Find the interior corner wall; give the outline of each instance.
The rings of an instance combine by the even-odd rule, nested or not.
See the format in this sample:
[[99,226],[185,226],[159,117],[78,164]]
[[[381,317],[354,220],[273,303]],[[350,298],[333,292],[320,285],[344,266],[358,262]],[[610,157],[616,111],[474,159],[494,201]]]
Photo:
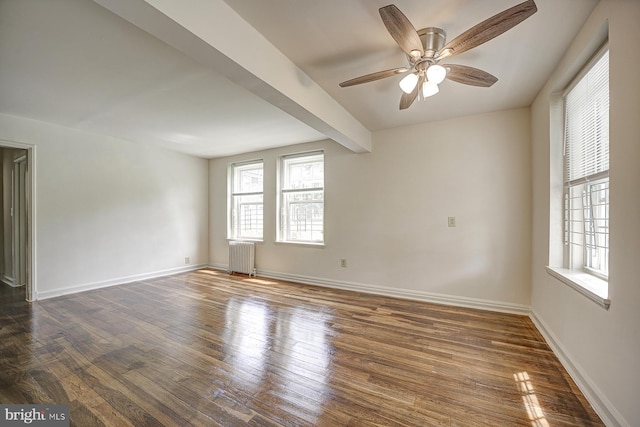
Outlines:
[[[640,406],[638,402],[638,385],[640,381],[640,280],[640,232],[638,187],[640,183],[640,119],[640,81],[636,72],[640,67],[640,50],[636,47],[640,36],[640,2],[633,0],[601,0],[566,53],[563,60],[535,101],[532,108],[533,210],[532,305],[534,315],[554,339],[574,371],[581,379],[583,389],[608,425],[640,426]],[[606,310],[546,273],[545,266],[549,262],[550,126],[550,96],[563,88],[594,51],[593,41],[607,22],[609,31],[610,71],[610,251],[609,296],[612,305]]]
[[[265,175],[264,202],[264,242],[257,244],[256,263],[259,272],[297,279],[312,278],[312,283],[353,284],[369,289],[401,290],[407,295],[433,294],[465,299],[494,301],[529,307],[530,287],[531,212],[530,111],[524,108],[376,132],[373,136],[373,152],[364,154],[355,154],[331,141],[312,143],[210,160],[210,264],[224,268],[228,263],[228,249],[226,237],[227,199],[226,175],[229,162],[264,158]],[[325,244],[323,248],[276,243],[276,168],[278,155],[317,149],[325,149]],[[448,228],[448,217],[456,217],[456,228]],[[340,267],[340,259],[347,259],[347,268]]]
[[29,119],[0,115],[0,140],[18,142],[35,146],[36,175],[35,179],[36,267],[35,273],[39,298],[119,283],[143,276],[186,269],[185,257],[189,257],[191,265],[206,265],[208,260],[208,161],[167,150],[80,131]]

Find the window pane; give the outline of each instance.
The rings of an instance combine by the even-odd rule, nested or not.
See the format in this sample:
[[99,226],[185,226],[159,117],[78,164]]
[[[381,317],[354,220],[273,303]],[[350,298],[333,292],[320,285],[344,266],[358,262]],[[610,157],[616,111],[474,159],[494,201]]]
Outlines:
[[604,51],[583,76],[565,95],[565,151],[564,155],[565,167],[565,242],[567,246],[565,267],[588,272],[604,278],[608,277],[609,249],[609,85],[609,58],[608,51]]
[[231,180],[229,199],[230,204],[229,219],[229,238],[236,239],[244,239],[261,240],[263,236],[263,161],[257,161],[249,163],[232,164],[229,177]]
[[235,173],[234,182],[234,193],[263,192],[263,167],[262,163],[257,163],[255,164],[234,166]]
[[311,242],[323,242],[323,201],[321,192],[311,193],[304,192],[304,193],[284,194],[284,203],[286,207],[285,219],[286,241]]
[[237,228],[236,238],[257,239],[261,239],[263,234],[263,195],[253,195],[251,196],[235,196],[236,205],[235,210],[236,214]]
[[609,185],[608,180],[598,183],[587,185],[585,196],[585,265],[590,268],[603,275],[608,277],[609,237]]
[[284,188],[285,189],[323,188],[324,183],[324,164],[322,155],[312,155],[314,156],[296,157],[284,160],[285,167],[284,176],[285,179]]
[[279,240],[287,242],[324,243],[324,153],[312,153],[307,155],[299,155],[281,158],[281,172],[280,204],[281,212],[279,228]]

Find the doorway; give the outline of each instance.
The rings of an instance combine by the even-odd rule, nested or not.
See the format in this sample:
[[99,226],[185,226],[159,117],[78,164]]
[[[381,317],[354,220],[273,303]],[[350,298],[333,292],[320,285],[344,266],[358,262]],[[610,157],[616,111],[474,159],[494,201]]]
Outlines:
[[27,276],[27,241],[26,243],[27,233],[26,188],[26,171],[27,155],[26,150],[16,150],[17,157],[13,161],[13,235],[14,287],[26,286]]
[[35,298],[33,275],[33,234],[31,205],[32,206],[32,163],[33,148],[24,148],[23,144],[7,143],[0,141],[0,229],[1,233],[0,242],[0,276],[1,286],[10,288],[11,293],[32,302]]

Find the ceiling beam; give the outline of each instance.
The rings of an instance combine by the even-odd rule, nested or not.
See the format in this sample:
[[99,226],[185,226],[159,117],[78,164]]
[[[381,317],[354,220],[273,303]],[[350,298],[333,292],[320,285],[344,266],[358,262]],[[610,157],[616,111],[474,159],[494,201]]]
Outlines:
[[197,61],[209,67],[232,81],[349,149],[359,153],[371,151],[371,132],[367,129],[316,83],[222,0],[93,0],[107,9]]

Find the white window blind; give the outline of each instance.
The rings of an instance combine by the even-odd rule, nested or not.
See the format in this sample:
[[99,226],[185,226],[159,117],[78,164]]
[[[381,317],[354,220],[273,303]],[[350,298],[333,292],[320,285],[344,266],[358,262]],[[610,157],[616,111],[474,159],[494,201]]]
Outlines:
[[568,92],[565,97],[565,152],[566,170],[565,182],[569,184],[596,178],[609,171],[609,55],[607,49],[589,70]]
[[575,270],[581,270],[606,279],[608,275],[609,255],[609,59],[608,49],[604,48],[599,54],[565,93],[564,137],[565,151],[564,159],[565,165],[564,191],[565,203],[565,242],[567,249],[565,253],[565,267]]

